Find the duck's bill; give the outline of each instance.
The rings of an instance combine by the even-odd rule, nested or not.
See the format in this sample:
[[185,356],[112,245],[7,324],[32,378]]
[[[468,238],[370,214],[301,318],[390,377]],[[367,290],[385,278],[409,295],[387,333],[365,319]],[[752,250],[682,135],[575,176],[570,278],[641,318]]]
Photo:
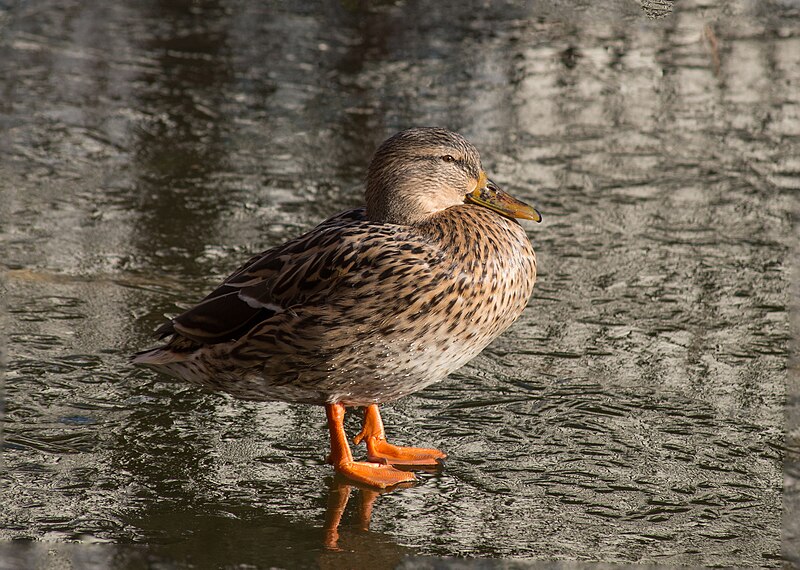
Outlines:
[[505,216],[513,218],[526,219],[541,222],[542,217],[538,210],[527,204],[511,196],[503,191],[494,183],[490,180],[486,180],[485,185],[480,185],[472,192],[466,195],[466,201],[488,208]]

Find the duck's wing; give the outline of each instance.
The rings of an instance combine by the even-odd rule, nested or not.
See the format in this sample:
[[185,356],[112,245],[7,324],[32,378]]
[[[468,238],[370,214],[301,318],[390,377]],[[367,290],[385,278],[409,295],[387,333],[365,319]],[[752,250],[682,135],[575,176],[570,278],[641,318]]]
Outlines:
[[175,334],[201,344],[213,344],[237,339],[261,323],[280,313],[297,311],[307,304],[318,305],[340,293],[342,288],[353,289],[352,272],[366,270],[374,275],[376,270],[402,254],[401,247],[408,247],[407,243],[398,243],[392,234],[377,224],[368,221],[362,208],[345,212],[324,222],[306,234],[252,258],[223,282],[220,286],[199,303],[158,329],[157,333],[163,336]]

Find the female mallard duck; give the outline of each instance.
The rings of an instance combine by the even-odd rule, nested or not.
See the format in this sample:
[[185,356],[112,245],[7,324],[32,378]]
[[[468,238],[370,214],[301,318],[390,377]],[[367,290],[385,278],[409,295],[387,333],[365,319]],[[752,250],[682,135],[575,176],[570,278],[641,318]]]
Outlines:
[[[435,449],[399,447],[387,443],[377,405],[408,395],[440,380],[469,361],[518,318],[531,295],[536,275],[536,258],[530,242],[516,218],[542,220],[537,210],[509,196],[488,180],[475,147],[458,134],[439,128],[415,128],[396,133],[379,147],[371,163],[366,184],[366,206],[331,217],[306,234],[252,258],[197,305],[158,328],[159,335],[170,338],[166,345],[137,354],[133,361],[210,389],[225,391],[240,399],[269,400],[325,405],[332,445],[330,460],[337,471],[354,480],[381,488],[415,479],[412,473],[395,469],[390,464],[430,465],[446,455]],[[369,462],[354,462],[343,426],[346,405],[365,408],[364,426],[354,442],[366,441]]]

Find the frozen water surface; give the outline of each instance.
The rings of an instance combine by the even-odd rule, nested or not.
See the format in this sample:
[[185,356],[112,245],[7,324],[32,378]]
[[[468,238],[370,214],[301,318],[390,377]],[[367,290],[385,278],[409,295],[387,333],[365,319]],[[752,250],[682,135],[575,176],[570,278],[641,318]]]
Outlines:
[[[800,5],[793,1],[688,1],[666,11],[667,2],[555,2],[319,2],[14,0],[0,3],[0,165],[6,353],[0,529],[0,566],[153,567],[488,567],[491,561],[448,562],[441,557],[500,558],[507,567],[582,567],[579,563],[787,567],[798,563],[800,471],[798,376],[790,361],[797,324],[797,210],[800,175]],[[372,150],[386,135],[413,125],[442,125],[463,133],[477,145],[494,180],[544,212],[544,224],[526,226],[539,254],[540,278],[529,308],[517,324],[468,366],[439,384],[384,410],[387,429],[394,442],[438,446],[450,455],[442,472],[422,473],[420,485],[377,496],[336,481],[324,461],[328,445],[322,408],[233,401],[128,366],[128,354],[152,345],[151,330],[181,304],[197,300],[241,261],[361,201],[361,185]]]

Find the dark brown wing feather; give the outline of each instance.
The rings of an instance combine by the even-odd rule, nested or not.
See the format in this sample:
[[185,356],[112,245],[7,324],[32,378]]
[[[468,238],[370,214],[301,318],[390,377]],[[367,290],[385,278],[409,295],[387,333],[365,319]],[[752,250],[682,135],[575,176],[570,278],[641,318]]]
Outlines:
[[363,208],[344,212],[327,220],[306,234],[252,258],[224,281],[221,285],[196,305],[156,330],[163,337],[176,333],[200,344],[213,344],[238,339],[260,323],[293,306],[324,303],[327,298],[337,294],[337,283],[352,271],[365,271],[365,266],[378,266],[401,253],[390,246],[384,251],[376,250],[375,244],[387,242],[375,237],[386,238],[387,225],[367,221]]

